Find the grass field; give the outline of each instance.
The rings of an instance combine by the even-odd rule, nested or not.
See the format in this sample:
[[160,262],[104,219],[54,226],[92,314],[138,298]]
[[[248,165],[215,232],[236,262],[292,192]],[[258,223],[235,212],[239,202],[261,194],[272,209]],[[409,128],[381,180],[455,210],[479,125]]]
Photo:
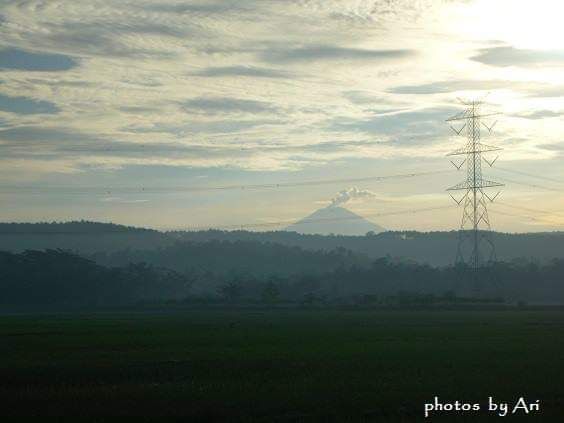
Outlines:
[[[445,402],[458,400],[485,404],[489,395],[512,404],[522,395],[528,400],[541,399],[541,411],[525,416],[522,421],[558,422],[564,417],[564,311],[365,311],[291,310],[285,311],[211,311],[146,312],[5,316],[0,319],[1,361],[0,399],[3,414],[63,415],[70,414],[85,416],[124,415],[150,416],[181,415],[208,420],[251,421],[374,421],[407,422],[423,420],[423,405],[437,395]],[[435,415],[427,421],[483,421],[500,419],[489,412],[444,413]],[[514,414],[507,421],[517,420]]]

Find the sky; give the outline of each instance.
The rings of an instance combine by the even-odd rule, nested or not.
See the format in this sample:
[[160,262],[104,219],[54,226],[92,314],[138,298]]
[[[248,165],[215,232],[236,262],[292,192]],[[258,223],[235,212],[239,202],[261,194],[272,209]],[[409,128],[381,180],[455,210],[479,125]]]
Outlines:
[[[483,98],[489,110],[501,113],[487,124],[495,124],[492,134],[482,130],[483,142],[503,148],[493,167],[484,166],[484,177],[506,184],[490,209],[492,229],[511,232],[562,230],[564,226],[564,143],[562,139],[564,108],[564,3],[554,0],[258,0],[220,1],[0,0],[0,221],[40,221],[95,220],[166,229],[264,225],[300,219],[319,208],[330,205],[340,192],[369,191],[371,195],[353,196],[342,205],[391,230],[457,230],[462,213],[445,190],[466,177],[452,166],[446,154],[466,142],[452,131],[445,120],[463,109],[459,99]],[[419,175],[378,180],[372,177],[408,174]],[[270,183],[275,187],[250,187]]]

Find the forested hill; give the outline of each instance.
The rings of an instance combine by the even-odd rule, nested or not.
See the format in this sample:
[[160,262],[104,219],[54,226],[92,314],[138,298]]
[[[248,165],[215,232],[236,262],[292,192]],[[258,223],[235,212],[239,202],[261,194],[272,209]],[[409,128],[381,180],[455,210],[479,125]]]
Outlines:
[[298,273],[321,273],[339,268],[348,268],[352,266],[363,267],[369,266],[372,260],[361,254],[355,254],[342,248],[329,251],[319,250],[313,251],[275,243],[252,241],[222,241],[213,240],[202,242],[184,242],[178,241],[169,246],[160,248],[144,250],[127,250],[105,253],[101,252],[90,255],[91,259],[100,264],[113,267],[125,266],[131,263],[147,263],[151,265],[186,273],[197,272],[212,272],[218,274],[225,274],[230,273],[259,275],[263,277],[271,274],[286,275]]
[[[60,248],[88,254],[114,252],[124,250],[146,250],[164,248],[178,241],[200,243],[211,241],[249,241],[274,243],[289,246],[295,246],[307,250],[321,250],[330,251],[340,247],[371,258],[376,258],[388,255],[392,257],[412,260],[433,265],[449,265],[454,261],[458,237],[458,232],[430,232],[426,233],[411,231],[396,232],[392,231],[363,236],[307,235],[284,231],[264,232],[238,231],[220,231],[216,230],[163,232],[149,229],[131,227],[113,224],[80,221],[82,222],[22,224],[8,223],[0,224],[0,250],[19,252],[28,249],[53,249]],[[516,258],[533,258],[541,261],[564,257],[564,233],[560,232],[519,234],[493,233],[499,260],[509,261]]]
[[[368,234],[364,236],[320,235],[305,235],[292,232],[277,231],[273,232],[227,231],[210,230],[195,232],[176,232],[172,233],[176,238],[187,241],[195,241],[199,242],[213,240],[235,241],[240,240],[270,242],[299,247],[310,250],[332,250],[336,248],[342,248],[374,258],[386,256],[411,260],[432,265],[450,265],[454,261],[459,237],[458,231],[440,232],[392,231],[375,234]],[[508,261],[519,258],[535,259],[543,261],[564,257],[564,232],[548,232],[546,233],[525,233],[521,234],[493,233],[492,237],[496,247],[498,259]]]
[[128,226],[111,223],[106,223],[86,221],[73,221],[69,222],[51,222],[29,223],[0,223],[0,233],[5,234],[41,234],[45,233],[52,234],[74,234],[97,233],[103,232],[106,233],[159,233],[158,231],[151,229]]
[[65,249],[85,253],[93,253],[99,251],[115,251],[125,249],[153,248],[169,244],[173,241],[169,235],[155,230],[107,223],[83,221],[72,221],[74,222],[14,223],[0,223],[0,250],[17,252],[32,249],[36,250],[47,249]]

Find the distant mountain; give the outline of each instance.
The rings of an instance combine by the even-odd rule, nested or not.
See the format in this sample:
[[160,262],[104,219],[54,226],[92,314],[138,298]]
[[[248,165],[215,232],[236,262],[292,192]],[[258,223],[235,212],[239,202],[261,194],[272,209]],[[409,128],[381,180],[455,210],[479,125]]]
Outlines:
[[327,235],[331,234],[340,235],[364,235],[369,232],[380,233],[385,231],[385,229],[342,207],[329,206],[318,210],[288,227],[284,230],[296,232],[303,234],[316,234]]

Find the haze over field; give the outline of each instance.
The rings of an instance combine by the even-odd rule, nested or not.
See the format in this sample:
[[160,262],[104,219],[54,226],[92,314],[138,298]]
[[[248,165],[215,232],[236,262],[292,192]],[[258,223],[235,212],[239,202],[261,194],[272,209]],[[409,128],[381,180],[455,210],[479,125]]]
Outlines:
[[[290,0],[126,1],[16,0],[0,4],[0,221],[96,220],[158,228],[219,227],[297,220],[330,204],[336,192],[358,188],[375,194],[348,200],[346,207],[360,215],[445,206],[435,211],[377,218],[378,223],[387,229],[456,230],[461,215],[444,190],[461,179],[443,155],[461,144],[443,120],[459,110],[456,98],[486,95],[492,109],[503,113],[487,142],[505,148],[489,176],[506,184],[500,203],[492,206],[491,219],[495,230],[524,232],[561,229],[563,222],[562,114],[564,110],[563,4],[555,1],[465,0]],[[347,182],[373,176],[424,173],[418,177]],[[256,184],[274,184],[274,188],[235,189]],[[509,206],[532,207],[537,210],[511,210]],[[330,179],[345,182],[305,184]]]

